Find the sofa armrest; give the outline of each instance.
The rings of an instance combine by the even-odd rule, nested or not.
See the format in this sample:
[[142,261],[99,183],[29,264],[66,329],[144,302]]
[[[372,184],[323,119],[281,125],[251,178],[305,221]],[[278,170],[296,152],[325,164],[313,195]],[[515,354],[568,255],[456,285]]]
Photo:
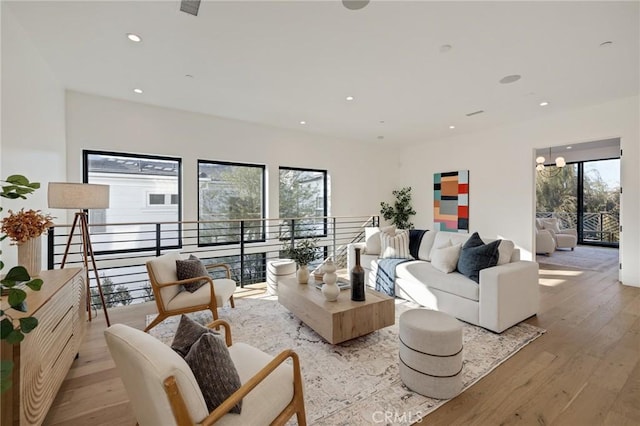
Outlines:
[[577,230],[575,229],[561,229],[559,233],[557,234],[570,235],[571,235],[577,238]]
[[355,248],[360,248],[361,250],[365,248],[366,244],[365,242],[362,242],[358,243],[351,243],[347,245],[347,272],[351,271],[355,265],[356,260],[355,259]]
[[479,319],[480,326],[499,333],[533,315],[538,314],[539,304],[538,263],[530,261],[519,261],[480,270],[479,306],[480,304]]

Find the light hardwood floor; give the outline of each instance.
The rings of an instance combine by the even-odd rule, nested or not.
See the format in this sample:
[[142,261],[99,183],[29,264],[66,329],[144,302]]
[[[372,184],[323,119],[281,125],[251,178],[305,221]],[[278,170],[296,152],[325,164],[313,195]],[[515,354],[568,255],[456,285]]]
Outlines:
[[[640,425],[640,289],[621,285],[617,280],[617,263],[604,271],[581,271],[555,266],[542,266],[540,271],[541,295],[541,311],[527,322],[545,328],[547,333],[526,347],[472,387],[425,418],[421,424],[438,425],[506,425],[510,424],[539,425]],[[61,388],[46,420],[46,425],[135,425],[135,420],[128,405],[126,393],[111,360],[103,338],[104,323],[101,316],[90,324],[80,353]],[[154,303],[109,310],[111,321],[143,328],[146,314],[156,312]],[[412,417],[419,413],[406,413]],[[255,291],[244,293],[251,296]]]

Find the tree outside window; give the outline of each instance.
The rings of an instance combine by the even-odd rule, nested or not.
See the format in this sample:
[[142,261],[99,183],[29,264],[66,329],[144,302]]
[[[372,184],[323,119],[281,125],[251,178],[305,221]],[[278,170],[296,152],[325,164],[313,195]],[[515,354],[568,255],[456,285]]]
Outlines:
[[265,169],[264,165],[243,164],[223,162],[198,160],[199,184],[199,221],[217,221],[210,223],[201,223],[199,227],[199,245],[239,243],[241,239],[240,230],[242,219],[244,223],[244,241],[248,242],[264,240],[264,225],[262,219],[264,215],[264,179]]
[[[279,171],[279,216],[281,220],[280,239],[289,239],[293,233],[295,238],[317,237],[326,236],[327,232],[327,225],[325,217],[327,213],[327,172],[323,170],[304,169],[281,167]],[[291,232],[292,222],[294,222],[295,231]]]

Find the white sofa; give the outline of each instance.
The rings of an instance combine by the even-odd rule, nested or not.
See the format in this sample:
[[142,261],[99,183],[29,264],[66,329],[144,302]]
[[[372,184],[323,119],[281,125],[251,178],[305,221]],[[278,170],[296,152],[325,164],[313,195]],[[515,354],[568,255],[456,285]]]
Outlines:
[[[436,269],[430,262],[433,247],[438,248],[451,244],[464,244],[470,235],[449,232],[427,231],[423,236],[418,252],[418,259],[405,262],[396,267],[395,288],[395,296],[409,300],[427,308],[445,312],[461,320],[499,333],[531,316],[537,314],[539,307],[538,263],[520,260],[520,254],[511,241],[505,240],[500,244],[500,259],[498,265],[481,270],[479,284],[456,271],[448,274]],[[348,244],[347,268],[350,272],[355,264],[355,247],[365,248],[361,258],[361,264],[365,270],[365,283],[374,289],[378,264],[378,254],[366,250],[367,243]],[[484,243],[494,241],[485,238]]]

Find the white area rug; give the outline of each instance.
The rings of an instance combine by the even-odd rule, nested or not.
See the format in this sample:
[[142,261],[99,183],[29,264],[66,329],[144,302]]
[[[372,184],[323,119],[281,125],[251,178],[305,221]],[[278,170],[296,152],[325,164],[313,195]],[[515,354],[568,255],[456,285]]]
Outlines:
[[[328,344],[312,330],[302,323],[272,297],[258,299],[237,299],[235,310],[228,307],[219,309],[219,318],[227,320],[231,324],[233,340],[250,344],[274,356],[285,348],[293,348],[299,354],[303,374],[307,420],[309,424],[326,425],[380,424],[386,413],[394,413],[395,419],[394,424],[411,424],[448,401],[421,396],[404,387],[399,377],[398,366],[398,318],[401,313],[416,306],[412,303],[396,299],[396,321],[394,325],[359,338],[337,345]],[[499,335],[478,327],[463,323],[463,387],[466,389],[526,345],[544,333],[543,329],[524,323],[519,324]],[[170,344],[179,320],[178,316],[167,319],[149,332],[164,342]],[[211,321],[211,312],[203,311],[189,315],[199,322],[205,324]],[[153,319],[152,315],[147,317],[147,324]]]

